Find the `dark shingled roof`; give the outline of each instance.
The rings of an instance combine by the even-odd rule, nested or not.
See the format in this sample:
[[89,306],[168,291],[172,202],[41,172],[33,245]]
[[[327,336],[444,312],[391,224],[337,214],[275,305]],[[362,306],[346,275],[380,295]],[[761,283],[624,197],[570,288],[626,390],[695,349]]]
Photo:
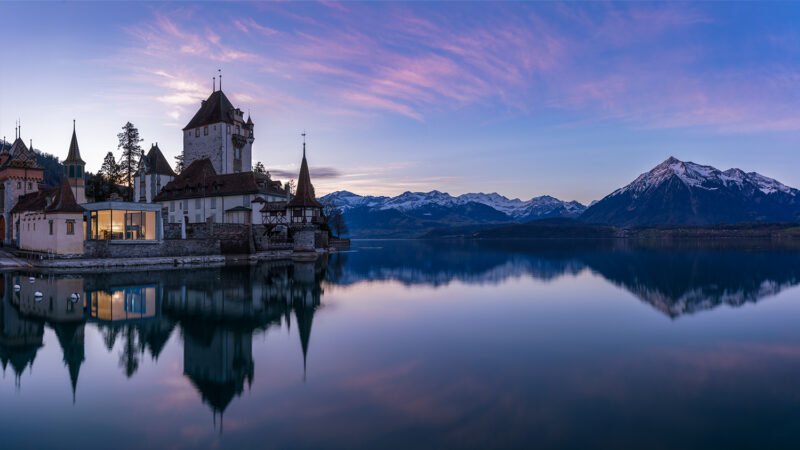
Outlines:
[[67,163],[77,163],[85,165],[85,162],[81,159],[80,152],[76,135],[75,126],[73,126],[73,132],[67,158],[62,162]]
[[144,163],[144,174],[150,174],[166,175],[174,177],[177,176],[159,148],[157,144],[153,144],[147,154],[143,156],[142,160],[140,164]]
[[183,130],[186,130],[221,122],[234,124],[232,112],[235,108],[221,89],[212,93],[207,100],[202,103],[201,107]]
[[323,206],[316,200],[314,188],[311,182],[308,166],[305,153],[305,145],[304,143],[303,152],[303,156],[299,175],[297,188],[294,196],[288,203],[288,207],[307,207],[322,208]]
[[51,188],[43,188],[38,191],[20,196],[16,205],[12,208],[11,213],[18,213],[28,211],[40,211],[46,213],[81,213],[85,210],[77,203],[68,180],[65,179],[59,187]]
[[216,196],[228,196],[264,193],[276,195],[285,195],[284,191],[279,188],[279,183],[269,180],[267,176],[250,172],[244,172],[218,175],[209,159],[205,158],[194,161],[174,179],[165,185],[161,192],[156,195],[154,202]]
[[51,213],[61,212],[68,213],[82,213],[84,210],[77,202],[74,195],[68,180],[64,179],[59,189],[55,193],[55,195],[51,204],[44,212]]
[[36,162],[36,154],[25,145],[21,138],[17,138],[14,142],[9,150],[10,156],[1,167],[10,167],[8,166],[16,167],[39,168],[38,164]]

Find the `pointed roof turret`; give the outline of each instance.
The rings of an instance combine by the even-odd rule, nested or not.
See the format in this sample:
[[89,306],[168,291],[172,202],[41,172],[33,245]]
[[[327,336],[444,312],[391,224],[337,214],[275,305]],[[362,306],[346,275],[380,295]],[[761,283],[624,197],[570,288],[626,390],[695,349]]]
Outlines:
[[80,164],[85,165],[85,162],[81,159],[79,147],[76,135],[75,122],[73,119],[73,131],[71,141],[67,158],[64,161],[64,163]]
[[45,208],[45,212],[50,213],[64,212],[65,213],[81,213],[85,210],[78,204],[72,191],[72,187],[67,179],[64,179],[59,189],[55,193],[51,204]]
[[322,208],[322,205],[316,200],[314,188],[311,182],[309,169],[306,157],[305,141],[303,144],[303,156],[300,169],[296,191],[294,196],[288,203],[288,207],[299,207]]
[[145,163],[144,172],[146,174],[150,174],[167,175],[175,178],[177,175],[172,168],[164,156],[157,143],[155,143],[143,158],[143,162]]

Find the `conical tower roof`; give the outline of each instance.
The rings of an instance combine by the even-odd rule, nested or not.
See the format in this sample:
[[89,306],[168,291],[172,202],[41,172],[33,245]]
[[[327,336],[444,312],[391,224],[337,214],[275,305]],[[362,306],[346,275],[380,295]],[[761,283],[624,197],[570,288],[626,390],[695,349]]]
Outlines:
[[294,196],[288,203],[288,207],[307,207],[322,208],[322,205],[316,200],[314,188],[311,182],[305,149],[305,142],[303,145],[303,156],[299,175],[297,188]]
[[73,122],[73,131],[71,141],[67,158],[64,161],[64,163],[80,164],[85,165],[85,162],[81,159],[79,147],[76,135],[75,122]]
[[85,210],[77,203],[68,180],[64,179],[60,187],[56,192],[52,202],[45,210],[46,212],[51,213],[61,212],[66,213],[81,213]]

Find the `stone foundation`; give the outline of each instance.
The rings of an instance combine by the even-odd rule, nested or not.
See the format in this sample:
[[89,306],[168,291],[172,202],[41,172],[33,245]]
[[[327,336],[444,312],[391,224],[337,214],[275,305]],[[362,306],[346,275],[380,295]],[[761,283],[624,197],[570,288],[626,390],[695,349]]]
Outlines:
[[133,258],[175,256],[191,256],[218,255],[222,253],[219,239],[191,239],[179,240],[166,240],[154,243],[130,243],[122,241],[92,240],[84,242],[84,258]]

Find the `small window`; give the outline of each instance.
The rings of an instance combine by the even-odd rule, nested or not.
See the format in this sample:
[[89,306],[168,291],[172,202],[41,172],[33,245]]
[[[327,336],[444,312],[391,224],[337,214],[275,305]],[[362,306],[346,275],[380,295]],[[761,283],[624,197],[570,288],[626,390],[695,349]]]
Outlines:
[[175,223],[175,217],[174,215],[170,215],[169,218],[169,222],[171,223]]
[[236,134],[239,135],[240,133],[240,126],[238,125],[236,125]]
[[185,201],[181,201],[182,205],[181,208],[183,211],[187,211],[188,209],[188,200],[183,200]]
[[231,129],[230,125],[227,125],[227,134],[230,134],[231,133]]
[[170,212],[174,212],[175,210],[175,201],[171,201],[169,210]]
[[200,223],[201,222],[200,217],[201,217],[199,213],[195,215],[195,221],[196,223]]
[[204,135],[208,135],[208,128],[206,125],[204,128]]
[[17,183],[17,189],[21,189],[22,188],[22,184],[19,180]]
[[199,128],[196,128],[195,131],[195,137],[199,137],[199,132],[200,132]]
[[69,165],[69,175],[67,175],[71,178],[74,178],[75,176],[75,166],[73,165]]
[[76,167],[76,176],[78,177],[82,177],[83,173],[82,172],[83,167],[79,165],[79,166]]
[[53,235],[53,220],[49,220],[48,222],[49,228],[49,234],[52,235]]
[[198,198],[196,199],[195,200],[195,209],[200,209],[201,207],[201,200],[202,199]]
[[249,203],[249,196],[247,195],[243,195],[242,202],[242,206],[247,207]]
[[30,182],[28,182],[27,185],[28,190],[31,190],[32,188],[32,183]]
[[74,235],[75,233],[75,221],[73,220],[67,220],[66,223],[66,234],[69,235]]
[[212,209],[216,209],[216,198],[214,197],[213,196],[210,200],[210,208]]

